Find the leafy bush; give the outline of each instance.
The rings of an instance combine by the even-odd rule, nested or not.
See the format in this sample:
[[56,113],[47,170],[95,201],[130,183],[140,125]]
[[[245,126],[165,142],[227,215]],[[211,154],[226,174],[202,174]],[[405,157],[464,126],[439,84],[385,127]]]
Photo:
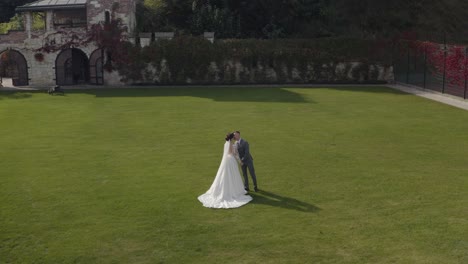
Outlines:
[[[169,68],[171,75],[168,82],[173,83],[186,83],[187,79],[197,82],[204,82],[211,62],[215,62],[218,67],[226,68],[223,66],[229,62],[239,62],[248,69],[255,69],[260,65],[271,68],[275,71],[278,79],[284,81],[290,76],[293,68],[298,69],[301,74],[308,72],[311,66],[315,78],[327,80],[333,77],[335,71],[330,71],[337,63],[350,62],[362,62],[361,71],[369,70],[368,63],[377,63],[385,65],[391,65],[391,52],[388,52],[388,43],[371,40],[336,38],[326,38],[309,40],[293,39],[278,39],[270,40],[248,39],[237,39],[216,41],[212,43],[202,38],[189,36],[182,36],[169,40],[162,40],[154,42],[149,46],[142,48],[129,48],[133,62],[118,66],[118,71],[128,79],[138,80],[141,73],[145,70],[146,66],[150,65],[159,71],[164,60]],[[325,73],[324,67],[330,69]],[[284,68],[288,69],[288,72],[284,73]],[[306,78],[305,74],[302,78]]]

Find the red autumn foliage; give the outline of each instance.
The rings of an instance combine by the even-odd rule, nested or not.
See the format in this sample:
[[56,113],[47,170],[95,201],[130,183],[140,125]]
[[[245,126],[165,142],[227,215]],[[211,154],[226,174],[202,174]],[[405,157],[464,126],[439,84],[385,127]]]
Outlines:
[[76,31],[59,30],[49,34],[44,38],[44,42],[42,47],[34,50],[38,52],[43,52],[50,53],[81,46],[87,46],[92,40],[88,33]]
[[[426,56],[427,64],[430,72],[442,75],[445,73],[446,78],[450,84],[459,87],[464,87],[465,83],[468,78],[468,60],[467,51],[468,47],[457,45],[446,45],[427,41],[409,40],[405,40],[403,45],[414,52],[419,55]],[[404,49],[400,49],[401,52],[404,52]]]
[[127,64],[132,60],[128,52],[128,48],[130,44],[127,40],[126,32],[127,28],[121,24],[120,19],[115,19],[107,23],[103,23],[92,25],[88,35],[90,40],[94,42],[99,49],[104,49],[108,55],[109,54],[112,61],[107,60],[104,66],[106,70],[111,71],[113,68],[112,63],[121,64]]
[[[126,27],[122,25],[120,19],[114,19],[107,23],[101,23],[92,25],[87,31],[74,31],[60,30],[50,34],[45,37],[43,46],[35,51],[40,52],[44,52],[48,53],[55,52],[71,48],[81,47],[85,47],[91,43],[97,46],[98,49],[104,49],[109,55],[107,59],[112,58],[112,63],[125,64],[130,61],[130,57],[128,54],[128,43],[126,40]],[[112,66],[111,61],[107,60],[104,66],[108,71],[112,71]]]
[[44,59],[44,55],[41,53],[35,53],[34,55],[35,59],[39,62],[42,62]]
[[5,63],[6,62],[10,61],[9,50],[5,50],[7,51],[1,53],[0,56],[0,61]]

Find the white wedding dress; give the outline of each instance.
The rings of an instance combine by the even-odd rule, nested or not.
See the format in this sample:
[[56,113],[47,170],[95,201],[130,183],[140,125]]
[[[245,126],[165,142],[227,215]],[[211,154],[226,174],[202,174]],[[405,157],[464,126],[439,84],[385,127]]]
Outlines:
[[251,196],[247,195],[242,181],[238,165],[236,158],[237,154],[237,150],[236,146],[231,144],[230,141],[226,141],[224,148],[223,157],[215,178],[209,190],[204,194],[199,196],[198,199],[205,207],[214,208],[236,208],[246,204],[252,200]]

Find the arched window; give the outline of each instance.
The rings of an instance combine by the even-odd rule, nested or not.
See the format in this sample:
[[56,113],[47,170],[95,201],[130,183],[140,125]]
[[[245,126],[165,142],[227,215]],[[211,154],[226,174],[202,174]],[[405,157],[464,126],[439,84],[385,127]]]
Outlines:
[[93,84],[102,85],[104,81],[103,78],[103,57],[104,51],[101,49],[96,49],[90,56],[89,63],[90,71],[89,69],[90,75],[90,83]]
[[109,11],[105,11],[105,24],[110,24],[110,12]]
[[56,83],[59,85],[68,85],[83,84],[89,82],[89,62],[87,56],[84,52],[80,50],[75,48],[65,49],[59,53],[56,59],[55,65],[56,73]]
[[28,71],[28,67],[27,62],[24,56],[19,52],[15,50],[7,50],[0,52],[0,77],[12,78],[13,86],[23,86],[29,84]]

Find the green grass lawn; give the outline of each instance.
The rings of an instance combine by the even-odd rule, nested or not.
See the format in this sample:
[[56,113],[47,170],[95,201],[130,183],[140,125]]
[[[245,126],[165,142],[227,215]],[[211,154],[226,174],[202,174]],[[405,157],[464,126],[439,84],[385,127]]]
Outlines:
[[[173,87],[175,88],[79,90],[68,91],[65,96],[50,96],[43,92],[1,92],[0,100],[0,263],[468,263],[468,112],[383,87],[271,88]],[[252,193],[253,201],[243,207],[229,210],[204,208],[196,198],[209,188],[219,166],[226,132],[238,129],[250,143],[255,162],[260,193]]]

